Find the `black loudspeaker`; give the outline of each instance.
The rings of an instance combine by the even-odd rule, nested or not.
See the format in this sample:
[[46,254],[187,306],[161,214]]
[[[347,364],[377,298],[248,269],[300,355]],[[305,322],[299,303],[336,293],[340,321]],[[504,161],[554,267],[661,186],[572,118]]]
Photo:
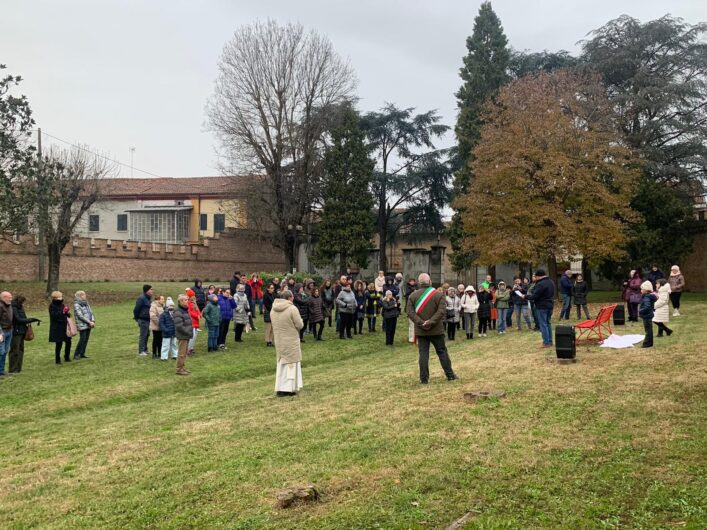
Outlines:
[[555,327],[555,344],[557,357],[561,359],[574,359],[576,355],[575,331],[573,326],[565,326],[561,325]]
[[613,324],[617,326],[625,325],[625,307],[622,303],[616,306],[613,312]]

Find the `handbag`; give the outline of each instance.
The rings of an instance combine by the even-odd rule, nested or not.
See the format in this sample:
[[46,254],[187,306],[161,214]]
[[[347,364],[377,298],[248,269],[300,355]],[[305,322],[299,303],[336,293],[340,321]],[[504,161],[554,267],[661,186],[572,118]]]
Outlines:
[[67,325],[66,334],[68,338],[71,338],[77,335],[77,329],[73,319],[69,318],[67,318]]
[[31,324],[29,324],[24,335],[24,340],[27,341],[32,341],[34,338],[34,333]]

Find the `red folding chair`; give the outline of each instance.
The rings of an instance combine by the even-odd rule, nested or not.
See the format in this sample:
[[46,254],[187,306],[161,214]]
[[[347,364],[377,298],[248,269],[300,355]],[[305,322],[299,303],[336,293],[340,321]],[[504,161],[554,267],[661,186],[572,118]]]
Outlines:
[[576,339],[577,344],[581,340],[597,340],[601,341],[608,337],[612,333],[611,322],[614,310],[618,304],[613,304],[601,308],[595,319],[586,320],[575,325],[575,330],[579,330],[579,334]]

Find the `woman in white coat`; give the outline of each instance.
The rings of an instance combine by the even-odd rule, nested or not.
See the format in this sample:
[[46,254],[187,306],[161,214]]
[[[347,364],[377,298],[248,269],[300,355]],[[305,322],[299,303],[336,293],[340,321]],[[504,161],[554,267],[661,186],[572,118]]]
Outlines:
[[664,332],[669,336],[674,332],[666,325],[669,321],[669,299],[671,292],[671,287],[667,280],[662,278],[657,280],[658,292],[658,299],[655,303],[654,308],[654,314],[653,321],[658,327],[658,337],[662,337]]
[[294,294],[289,291],[282,291],[274,301],[270,315],[276,353],[277,355],[276,384],[275,388],[277,397],[293,396],[303,387],[301,367],[300,330],[305,327],[299,311],[293,303]]
[[474,287],[470,285],[464,289],[464,293],[461,298],[461,305],[463,313],[463,317],[465,322],[465,327],[467,339],[473,339],[473,333],[475,326],[477,313],[479,304]]

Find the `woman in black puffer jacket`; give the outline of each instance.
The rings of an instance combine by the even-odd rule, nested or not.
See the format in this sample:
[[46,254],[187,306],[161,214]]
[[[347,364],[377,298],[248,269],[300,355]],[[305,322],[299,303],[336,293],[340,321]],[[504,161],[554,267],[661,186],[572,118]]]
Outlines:
[[52,300],[49,306],[50,325],[49,336],[49,342],[55,343],[55,360],[56,364],[61,364],[61,353],[62,345],[65,345],[64,354],[64,362],[70,362],[71,345],[72,339],[67,334],[67,327],[69,318],[71,318],[70,308],[63,303],[63,294],[58,291],[54,291],[51,295]]
[[28,318],[25,313],[24,304],[26,300],[25,296],[19,295],[12,301],[13,313],[13,333],[11,345],[9,353],[9,373],[21,373],[23,363],[25,336],[30,324],[42,322],[36,318]]

